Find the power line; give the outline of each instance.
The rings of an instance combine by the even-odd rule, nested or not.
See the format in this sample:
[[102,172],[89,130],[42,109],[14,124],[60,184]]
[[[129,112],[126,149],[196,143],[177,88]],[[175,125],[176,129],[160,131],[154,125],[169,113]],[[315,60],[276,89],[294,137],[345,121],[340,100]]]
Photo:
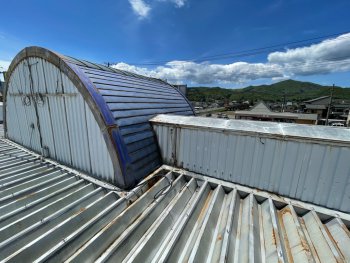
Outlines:
[[[295,48],[303,46],[307,44],[313,44],[316,40],[320,40],[343,35],[349,33],[349,31],[345,31],[347,32],[342,32],[334,34],[325,35],[317,37],[301,40],[289,42],[286,42],[268,46],[257,48],[245,50],[234,52],[223,53],[214,55],[200,57],[189,59],[176,59],[178,60],[188,62],[197,62],[210,61],[226,59],[233,58],[244,57],[256,55],[281,50],[281,47],[285,48],[287,46]],[[162,60],[164,61],[143,62],[145,63],[136,62],[132,63],[133,62],[127,63],[129,64],[139,66],[156,66],[166,64],[172,60]],[[343,36],[343,38],[350,38],[350,36]],[[118,64],[114,63],[108,62],[110,64]],[[307,43],[311,41],[313,43]]]
[[[338,34],[334,34],[321,37],[314,38],[303,40],[285,43],[275,45],[271,46],[253,49],[239,52],[235,53],[229,53],[218,55],[216,55],[205,57],[205,59],[207,58],[212,59],[210,58],[218,59],[236,57],[248,56],[253,55],[269,52],[281,50],[279,49],[274,49],[274,48],[282,46],[284,48],[287,46],[293,45],[292,48],[303,47],[306,43],[304,42],[309,42],[311,41],[323,39],[331,37],[338,36],[345,34],[350,32],[345,32]],[[350,36],[344,36],[341,38],[350,38]],[[303,45],[297,45],[295,44],[300,44],[303,43]],[[312,43],[307,43],[310,44]]]

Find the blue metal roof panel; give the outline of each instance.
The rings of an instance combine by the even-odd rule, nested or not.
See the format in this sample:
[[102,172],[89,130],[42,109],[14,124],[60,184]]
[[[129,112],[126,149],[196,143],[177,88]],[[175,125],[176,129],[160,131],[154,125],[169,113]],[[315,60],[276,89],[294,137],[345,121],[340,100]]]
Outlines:
[[126,157],[121,161],[124,168],[126,188],[133,186],[146,175],[161,165],[161,160],[152,128],[149,123],[149,119],[159,114],[193,115],[194,113],[191,106],[181,93],[170,85],[160,80],[132,74],[114,69],[108,71],[85,61],[79,61],[76,64],[85,75],[93,84],[95,88],[104,100],[103,104],[107,106],[114,119],[114,124],[118,127],[115,131],[115,137],[119,137],[118,142],[118,149]]

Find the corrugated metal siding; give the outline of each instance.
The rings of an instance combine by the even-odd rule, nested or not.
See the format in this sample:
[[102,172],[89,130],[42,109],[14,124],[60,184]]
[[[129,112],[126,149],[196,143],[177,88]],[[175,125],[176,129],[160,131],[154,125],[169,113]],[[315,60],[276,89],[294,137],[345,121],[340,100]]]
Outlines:
[[[275,138],[267,137],[263,134],[244,134],[244,132],[236,133],[228,129],[221,128],[216,130],[198,126],[192,119],[189,126],[179,123],[178,117],[166,116],[167,121],[163,123],[160,119],[154,121],[154,125],[164,163],[184,168],[194,172],[276,193],[281,195],[343,211],[350,212],[350,168],[349,164],[350,156],[350,145],[340,146],[338,140],[336,145],[329,142],[312,142],[312,138],[291,139],[287,137],[281,138]],[[308,126],[302,126],[303,129],[308,129]]]
[[[43,145],[49,148],[50,157],[75,168],[92,174],[113,183],[115,179],[112,163],[103,137],[92,113],[85,101],[74,85],[65,74],[60,71],[57,67],[41,58],[31,57],[22,61],[14,70],[9,80],[9,88],[7,94],[7,133],[10,139],[34,150],[39,153],[42,151],[39,139],[39,131],[37,124],[33,101],[27,107],[23,103],[25,96],[30,94],[30,75],[27,62],[32,66],[32,74],[34,93],[39,93],[44,96],[38,103],[38,112]],[[34,129],[30,128],[33,123]]]
[[[7,262],[64,262],[106,262],[292,262],[350,262],[350,248],[349,215],[281,198],[267,193],[236,185],[215,180],[169,167],[160,168],[144,183],[129,193],[116,193],[80,178],[78,174],[45,162],[7,142],[0,140],[0,260]],[[169,189],[169,180],[173,181]]]
[[[9,116],[7,137],[38,152],[45,152],[47,146],[52,158],[115,184],[125,189],[131,188],[152,171],[161,166],[161,159],[153,131],[148,120],[159,113],[169,113],[181,115],[193,115],[194,113],[188,101],[180,92],[164,81],[147,77],[60,55],[51,51],[37,47],[28,47],[21,51],[14,59],[10,66],[8,74],[9,78],[8,92],[5,91],[6,114]],[[35,96],[38,101],[39,125],[37,125],[36,113],[33,101],[29,106],[23,107],[23,100],[27,99],[31,102]],[[29,90],[32,85],[34,90],[30,94]],[[97,136],[95,143],[93,136]]]

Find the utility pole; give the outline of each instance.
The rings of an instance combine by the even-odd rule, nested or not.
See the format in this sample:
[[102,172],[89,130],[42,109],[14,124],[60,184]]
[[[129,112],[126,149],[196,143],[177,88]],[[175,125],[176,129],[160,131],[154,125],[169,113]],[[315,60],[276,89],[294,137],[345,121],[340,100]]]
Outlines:
[[281,112],[285,112],[286,102],[286,92],[284,89],[283,94],[283,96],[281,108]]
[[334,83],[331,89],[330,99],[329,102],[327,112],[326,120],[325,125],[328,126],[329,115],[330,113],[332,103],[334,88],[335,84],[334,86]]

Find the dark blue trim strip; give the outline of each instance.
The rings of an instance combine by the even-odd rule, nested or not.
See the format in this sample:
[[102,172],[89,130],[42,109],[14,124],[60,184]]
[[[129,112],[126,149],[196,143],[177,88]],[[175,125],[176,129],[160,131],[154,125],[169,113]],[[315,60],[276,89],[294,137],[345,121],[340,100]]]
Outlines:
[[115,121],[111,112],[102,96],[98,92],[93,85],[93,84],[81,69],[76,65],[69,62],[66,62],[70,68],[74,71],[83,83],[84,85],[99,108],[107,126],[110,126],[115,125]]

